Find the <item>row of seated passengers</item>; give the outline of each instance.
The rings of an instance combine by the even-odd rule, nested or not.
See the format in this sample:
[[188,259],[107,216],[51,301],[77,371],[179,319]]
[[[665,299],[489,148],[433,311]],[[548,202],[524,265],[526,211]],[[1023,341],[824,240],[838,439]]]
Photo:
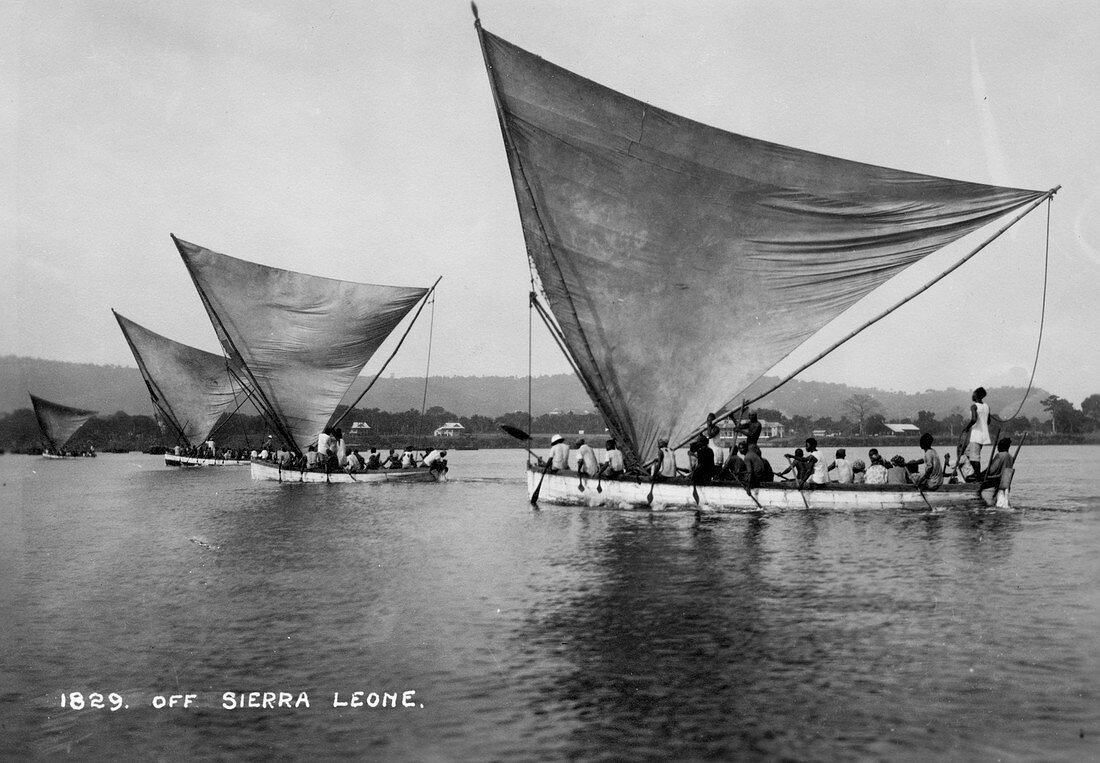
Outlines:
[[[384,459],[373,447],[365,457],[355,448],[349,454],[338,440],[335,447],[327,448],[324,454],[318,451],[317,447],[310,445],[304,457],[284,448],[264,447],[260,449],[225,449],[219,452],[208,442],[201,447],[176,445],[173,449],[175,455],[226,460],[261,460],[275,462],[287,468],[321,469],[327,466],[330,470],[339,469],[350,469],[397,468],[412,468],[430,454],[418,457],[409,446],[401,454],[392,449]],[[440,455],[445,456],[446,452],[441,450]]]
[[[650,477],[668,479],[683,474],[689,475],[695,484],[704,484],[713,480],[729,480],[755,488],[761,484],[790,479],[801,485],[808,483],[873,484],[913,484],[933,490],[944,484],[960,481],[980,483],[979,492],[990,487],[999,487],[1003,471],[1012,465],[1012,457],[1008,454],[1011,438],[1001,438],[987,471],[977,473],[972,462],[959,457],[952,471],[949,453],[942,458],[932,446],[934,437],[926,432],[920,439],[923,457],[917,460],[907,460],[898,454],[887,460],[873,447],[868,452],[869,464],[860,459],[848,462],[845,448],[838,448],[831,463],[818,452],[816,438],[807,438],[805,451],[799,447],[791,454],[783,454],[788,461],[788,467],[777,474],[756,444],[744,442],[732,449],[719,468],[715,456],[718,449],[705,436],[699,435],[689,446],[689,469],[680,468],[666,438],[658,441],[658,454],[650,468]],[[606,459],[601,465],[597,461],[594,450],[581,439],[576,442],[578,472],[590,475],[620,476],[624,473],[623,458],[613,439],[606,442]],[[551,441],[550,470],[568,469],[569,446],[556,434]],[[542,467],[545,462],[540,458],[537,463]]]
[[409,445],[400,454],[392,448],[384,459],[376,448],[370,448],[365,457],[357,448],[346,452],[340,441],[339,447],[321,452],[317,446],[309,445],[305,455],[301,456],[282,447],[275,451],[270,451],[266,448],[259,452],[253,451],[251,458],[270,461],[288,469],[294,469],[359,472],[374,469],[395,469],[425,467],[429,469],[447,471],[446,450],[430,450],[418,455]]
[[[283,468],[294,469],[359,472],[374,469],[391,469],[425,467],[438,471],[447,471],[446,450],[430,450],[418,455],[408,445],[400,455],[394,448],[389,450],[388,456],[383,458],[376,448],[371,448],[365,457],[357,449],[347,450],[341,428],[325,427],[318,436],[317,445],[308,446],[306,454],[302,455],[280,445],[277,450],[266,445],[258,451],[254,449],[250,452],[226,450],[221,457],[227,460],[248,458],[274,462]],[[213,440],[208,440],[201,449],[192,447],[183,451],[182,455],[195,455],[214,458],[218,457]],[[181,448],[177,445],[174,450],[177,455],[181,455]]]
[[[187,446],[175,445],[172,450],[176,456],[203,458],[210,458],[226,460],[247,460],[250,452],[246,449],[223,449],[219,451],[215,448],[212,441],[208,441],[201,446]],[[257,451],[252,450],[253,458]]]

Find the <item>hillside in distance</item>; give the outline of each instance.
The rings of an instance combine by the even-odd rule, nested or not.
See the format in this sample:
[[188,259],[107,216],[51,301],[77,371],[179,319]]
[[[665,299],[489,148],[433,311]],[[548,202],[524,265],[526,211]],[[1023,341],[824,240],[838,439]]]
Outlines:
[[[8,355],[0,358],[0,414],[31,407],[27,391],[58,403],[97,410],[106,415],[121,411],[134,415],[153,412],[141,374],[133,367],[71,363]],[[844,384],[794,380],[759,402],[756,406],[776,409],[788,416],[853,418],[843,402],[855,394],[866,394],[878,401],[887,420],[915,418],[919,410],[928,410],[941,419],[954,412],[967,413],[970,401],[970,390],[953,388],[912,393],[853,387]],[[427,407],[439,406],[455,414],[466,416],[477,414],[493,417],[527,409],[528,385],[526,377],[491,376],[429,377],[427,395]],[[535,416],[554,411],[579,413],[595,409],[579,382],[571,373],[538,377],[532,380],[532,405]],[[424,399],[424,378],[388,377],[379,380],[357,407],[395,411],[420,410]],[[1005,415],[1014,412],[1025,392],[1022,388],[990,387],[988,400],[994,413]],[[1034,387],[1021,414],[1034,418],[1049,419],[1040,402],[1051,393]],[[351,403],[370,381],[361,376],[344,402]]]
[[[136,367],[74,363],[8,355],[0,357],[0,414],[31,407],[28,392],[55,402],[110,414],[120,411],[133,415],[152,413],[152,407],[144,382]],[[527,408],[528,386],[526,377],[489,376],[485,377],[430,377],[428,381],[427,406],[440,406],[459,415],[481,414],[493,417]],[[579,381],[571,374],[536,377],[532,384],[535,415],[555,410],[581,412],[594,408]],[[424,379],[412,377],[385,377],[379,379],[358,407],[393,411],[420,410],[424,400]],[[344,401],[350,403],[369,383],[369,378],[359,377]]]

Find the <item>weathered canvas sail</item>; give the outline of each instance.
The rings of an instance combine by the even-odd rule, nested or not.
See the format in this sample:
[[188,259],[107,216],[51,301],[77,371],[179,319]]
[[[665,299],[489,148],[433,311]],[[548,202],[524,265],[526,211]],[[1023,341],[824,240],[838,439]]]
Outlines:
[[569,72],[478,28],[498,110],[529,255],[581,379],[629,457],[652,456],[659,436],[679,440],[840,313],[888,279],[938,249],[1044,195],[1040,192],[955,181],[838,159],[721,131],[640,102]]
[[239,402],[238,395],[244,392],[238,379],[240,371],[233,372],[227,358],[179,343],[153,332],[114,312],[117,321],[131,349],[161,420],[170,425],[187,444],[196,445],[208,439],[223,414],[231,413]]
[[56,451],[64,448],[72,437],[88,419],[95,415],[97,411],[80,409],[55,403],[30,394],[33,408],[39,425],[51,448]]
[[300,450],[315,440],[366,363],[404,317],[429,291],[425,288],[387,286],[347,282],[270,267],[230,257],[173,237],[228,356],[239,361],[261,405],[289,445]]

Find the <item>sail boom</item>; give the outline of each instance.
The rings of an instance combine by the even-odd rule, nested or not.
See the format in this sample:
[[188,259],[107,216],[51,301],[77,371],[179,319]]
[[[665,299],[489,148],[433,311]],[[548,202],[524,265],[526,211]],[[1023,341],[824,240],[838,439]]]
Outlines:
[[[1043,194],[1015,215],[951,265],[932,278],[833,343],[810,360],[800,365],[766,390],[750,398],[741,399],[741,395],[748,390],[751,384],[740,390],[718,409],[715,421],[720,421],[731,417],[751,404],[759,401],[779,389],[800,373],[806,370],[861,333],[929,289],[975,256],[1012,227],[1023,219],[1044,202],[1052,199],[1062,186],[1058,185]],[[705,425],[700,425],[691,435],[703,431]],[[681,442],[677,447],[682,447],[690,438]],[[766,370],[754,383],[767,373]],[[735,407],[730,406],[737,403]]]
[[415,313],[409,322],[404,333],[391,353],[364,389],[351,404],[347,406],[345,412],[331,423],[333,427],[338,426],[371,389],[396,355],[408,334],[411,330],[423,309],[428,303],[442,277],[439,276],[420,301]]

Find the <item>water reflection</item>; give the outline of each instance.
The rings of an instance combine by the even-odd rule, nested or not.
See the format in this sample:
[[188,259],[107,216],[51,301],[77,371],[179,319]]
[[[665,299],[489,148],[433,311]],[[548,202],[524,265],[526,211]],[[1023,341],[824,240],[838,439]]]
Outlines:
[[771,724],[760,712],[764,687],[774,699],[776,678],[769,669],[773,635],[769,600],[776,596],[762,571],[771,553],[767,547],[768,519],[752,515],[719,522],[705,520],[686,533],[683,522],[665,518],[639,521],[616,519],[606,533],[588,538],[581,556],[600,572],[596,585],[550,608],[533,607],[531,618],[516,636],[565,656],[567,668],[549,678],[530,697],[540,707],[549,698],[578,722],[569,742],[569,755],[595,750],[617,751],[628,739],[639,754],[668,753],[720,756],[747,749],[785,734],[783,727]]
[[944,686],[928,679],[930,666],[951,658],[931,632],[967,648],[982,636],[958,608],[941,603],[959,600],[958,587],[995,571],[1011,559],[1019,517],[988,513],[932,517],[880,513],[744,515],[699,518],[581,512],[577,548],[561,561],[586,582],[572,590],[555,589],[534,603],[515,637],[532,649],[554,653],[561,669],[539,677],[528,695],[532,711],[553,707],[570,717],[569,755],[616,750],[629,743],[644,755],[704,757],[829,755],[829,751],[874,755],[889,749],[890,725],[904,725],[914,696],[923,697],[925,715],[935,719],[952,704],[938,700]]

